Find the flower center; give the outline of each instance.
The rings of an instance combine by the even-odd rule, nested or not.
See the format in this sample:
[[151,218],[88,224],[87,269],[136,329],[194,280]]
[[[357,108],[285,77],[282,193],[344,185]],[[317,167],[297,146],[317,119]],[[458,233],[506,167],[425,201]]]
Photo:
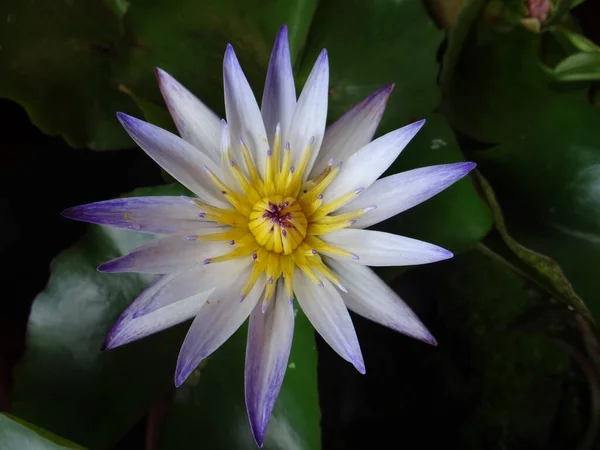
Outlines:
[[253,206],[248,226],[258,244],[268,250],[289,255],[300,245],[306,236],[308,223],[306,216],[298,202],[294,197],[284,197],[280,195],[272,195],[262,199]]

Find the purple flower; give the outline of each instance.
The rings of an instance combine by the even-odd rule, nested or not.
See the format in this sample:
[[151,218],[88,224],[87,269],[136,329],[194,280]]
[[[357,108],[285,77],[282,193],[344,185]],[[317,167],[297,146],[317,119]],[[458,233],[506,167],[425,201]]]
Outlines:
[[367,266],[399,266],[431,263],[452,257],[451,252],[425,242],[366,228],[427,200],[467,174],[475,164],[459,163],[421,168],[379,179],[424,124],[422,120],[372,140],[393,86],[384,86],[350,110],[326,130],[329,58],[323,49],[298,99],[294,87],[286,26],[276,36],[260,109],[230,45],[225,51],[224,82],[227,123],[219,118],[172,77],[158,68],[157,77],[164,97],[181,137],[120,112],[117,117],[135,142],[164,169],[194,193],[196,197],[152,197],[117,199],[71,208],[63,215],[77,220],[165,235],[99,267],[102,272],[138,272],[162,275],[126,309],[106,338],[105,348],[116,348],[194,317],[180,352],[174,382],[179,387],[199,364],[229,338],[249,316],[245,381],[246,403],[252,431],[258,446],[262,445],[266,428],[284,377],[292,341],[294,324],[294,297],[322,338],[343,358],[365,374],[363,358],[348,310],[433,345],[436,341],[407,305]]

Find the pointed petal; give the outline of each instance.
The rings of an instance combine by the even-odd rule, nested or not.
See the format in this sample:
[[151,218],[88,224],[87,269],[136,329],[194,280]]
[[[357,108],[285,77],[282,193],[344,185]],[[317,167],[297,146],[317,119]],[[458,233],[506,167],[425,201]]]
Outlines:
[[290,125],[296,104],[296,94],[289,47],[287,26],[283,25],[277,36],[271,55],[261,105],[261,111],[268,138],[269,144],[272,148],[277,124],[279,123],[284,137]]
[[202,151],[212,159],[215,163],[219,163],[220,118],[182,85],[170,75],[161,69],[157,68],[155,70],[161,92],[179,133],[183,139]]
[[375,209],[359,217],[352,228],[365,228],[385,220],[425,201],[439,193],[469,173],[477,164],[470,162],[457,163],[440,165],[420,168],[400,173],[378,180],[362,194],[338,210],[341,213],[358,210],[370,206],[376,206]]
[[239,182],[235,176],[232,167],[233,163],[237,164],[238,162],[230,160],[231,152],[231,144],[228,124],[225,120],[221,120],[221,133],[220,152],[221,156],[220,158],[222,177],[222,181],[232,190],[237,193],[242,193],[243,191]]
[[[357,263],[369,266],[401,266],[425,264],[447,259],[453,256],[451,252],[435,245],[417,240],[389,233],[368,230],[345,229],[319,236],[328,243],[340,247],[359,256]],[[328,255],[334,257],[338,258],[333,255]]]
[[375,140],[363,147],[355,153],[346,161],[338,176],[324,192],[324,202],[329,202],[359,188],[366,189],[384,173],[423,125],[425,121],[423,120],[391,132]]
[[193,146],[177,136],[163,129],[123,113],[117,113],[118,118],[125,129],[132,138],[148,155],[177,180],[205,201],[209,201],[216,206],[228,206],[210,180],[203,171],[203,167],[206,166],[215,173],[220,174],[220,168],[206,155]]
[[341,293],[342,298],[349,309],[373,321],[407,335],[431,344],[436,345],[435,339],[415,314],[389,286],[384,282],[369,268],[354,262],[347,262],[325,257],[324,261],[340,278],[349,293]]
[[346,160],[353,154],[371,141],[379,124],[394,85],[390,84],[377,90],[348,111],[333,124],[326,129],[325,136],[319,154],[312,171],[311,178],[317,177],[324,171],[329,160],[333,159],[335,163]]
[[[175,275],[164,275],[144,290],[124,312],[119,318],[106,337],[103,349],[112,349],[137,340],[166,329],[191,318],[196,315],[212,291],[212,289],[196,293],[183,299],[169,302],[160,297],[159,292],[175,282]],[[159,307],[151,312],[138,316],[139,312],[152,306]]]
[[278,284],[274,304],[262,314],[260,301],[256,306],[250,316],[247,345],[245,375],[245,387],[246,405],[253,434],[258,447],[262,446],[267,425],[281,387],[286,370],[291,348],[294,328],[294,318],[293,303],[285,295],[284,285],[281,280]]
[[231,137],[232,152],[237,161],[242,161],[239,137],[243,140],[253,157],[254,163],[263,177],[266,156],[269,146],[264,124],[257,102],[239,63],[232,47],[228,44],[224,60],[224,87],[226,115]]
[[210,304],[205,304],[196,317],[186,336],[178,357],[175,379],[175,385],[179,387],[204,358],[208,356],[224,343],[244,322],[257,303],[264,289],[264,277],[258,280],[251,292],[242,302],[239,301],[240,293],[251,271],[249,267],[238,274],[231,277],[231,282],[212,292]]
[[307,277],[300,269],[296,269],[294,276],[294,291],[302,309],[316,330],[331,347],[344,359],[354,365],[361,374],[365,374],[365,367],[361,351],[351,318],[339,293],[327,279],[321,277],[323,288],[316,284]]
[[[187,239],[188,233],[170,235],[154,240],[135,249],[127,255],[108,261],[97,268],[102,272],[132,272],[158,274],[174,273],[185,269],[195,264],[202,264],[206,259],[224,254],[232,250],[228,242],[204,242]],[[204,229],[196,231],[196,234],[208,234],[222,231],[224,229]]]
[[163,285],[153,289],[153,293],[145,295],[148,299],[147,304],[139,305],[133,313],[132,317],[136,318],[153,312],[165,306],[201,292],[212,292],[212,290],[230,282],[232,275],[239,273],[252,262],[251,257],[244,257],[231,260],[215,264],[200,265],[196,265],[175,274],[164,275],[162,278],[168,277],[168,281]]
[[62,212],[63,216],[71,219],[147,233],[168,234],[193,231],[201,228],[214,227],[214,223],[208,222],[198,217],[200,210],[181,197],[167,196],[157,196],[155,197],[142,197],[122,198],[83,205],[70,208]]
[[220,264],[195,266],[179,273],[161,276],[140,294],[124,312],[109,333],[105,341],[105,348],[110,349],[126,344],[170,327],[195,316],[210,297],[216,288],[230,281],[231,277],[241,272],[251,262],[250,258],[227,261]]
[[318,154],[324,135],[327,115],[328,99],[329,68],[327,50],[322,50],[307,80],[298,100],[286,139],[291,145],[292,164],[296,163],[308,144],[310,139],[314,137],[311,158],[306,170],[304,178],[306,179]]

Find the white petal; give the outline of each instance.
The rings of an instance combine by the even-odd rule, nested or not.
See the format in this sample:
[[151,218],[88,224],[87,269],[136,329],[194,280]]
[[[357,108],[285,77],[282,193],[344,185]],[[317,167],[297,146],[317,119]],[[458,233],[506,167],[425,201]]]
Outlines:
[[[198,312],[212,291],[212,289],[202,291],[175,301],[171,298],[161,296],[159,292],[174,283],[175,275],[164,275],[140,294],[119,318],[107,336],[104,345],[103,349],[112,349],[140,339],[178,324],[195,316]],[[142,310],[150,310],[153,306],[155,309],[149,313],[141,314]],[[182,290],[186,286],[177,285],[177,288]]]
[[324,261],[340,278],[348,292],[341,295],[347,307],[356,313],[385,326],[407,335],[431,344],[436,345],[435,339],[414,313],[390,287],[384,282],[369,268],[356,263],[337,260],[325,257]]
[[220,118],[169,74],[161,69],[157,68],[156,74],[161,92],[179,133],[182,138],[209,156],[215,163],[219,162]]
[[202,211],[183,197],[165,196],[155,196],[153,197],[129,197],[97,202],[70,208],[62,212],[62,215],[71,219],[92,223],[127,229],[144,233],[167,234],[186,232],[191,232],[200,228],[214,227],[214,223],[205,221],[197,215]]
[[129,343],[177,324],[196,315],[202,306],[213,292],[215,288],[230,282],[231,278],[251,263],[249,256],[216,264],[195,266],[181,272],[165,275],[160,277],[141,293],[123,313],[108,335],[105,342],[105,348],[109,349]]
[[281,387],[286,370],[291,348],[294,328],[294,319],[293,300],[286,298],[283,280],[280,280],[277,287],[274,304],[263,314],[261,303],[257,303],[250,317],[247,344],[245,374],[245,391],[246,403],[252,431],[258,446],[262,446],[267,425]]
[[299,98],[286,139],[290,144],[291,148],[292,164],[296,163],[312,138],[314,138],[311,157],[304,178],[306,179],[318,154],[324,135],[327,115],[329,71],[327,51],[323,50],[319,56],[307,80]]
[[257,102],[239,63],[232,47],[228,44],[224,60],[224,87],[226,114],[230,132],[232,151],[234,157],[239,164],[243,161],[239,139],[241,138],[247,146],[260,173],[264,177],[265,160],[269,147],[267,136],[262,117]]
[[146,294],[147,300],[147,304],[139,305],[133,315],[133,317],[139,317],[153,312],[165,306],[201,292],[211,292],[217,287],[230,282],[232,274],[239,272],[251,263],[250,257],[240,258],[213,264],[200,264],[174,274],[165,275],[160,278],[167,279],[165,283],[157,287],[153,287],[151,294]]
[[370,142],[378,126],[393,88],[392,83],[379,89],[348,111],[333,124],[329,126],[326,130],[323,142],[311,174],[310,179],[318,176],[325,170],[329,160],[333,159],[335,163],[346,160],[358,150]]
[[261,105],[261,110],[270,146],[273,146],[274,137],[277,124],[279,122],[284,139],[291,122],[296,103],[296,94],[288,40],[288,31],[285,25],[281,27],[277,36],[270,59]]
[[[193,240],[188,240],[188,233],[170,235],[154,240],[135,249],[126,255],[109,261],[101,265],[98,270],[102,272],[132,272],[156,274],[165,274],[178,272],[186,269],[196,264],[202,264],[206,259],[222,255],[233,249],[227,242],[204,242]],[[208,234],[224,231],[220,229],[205,229],[196,231],[195,234]]]
[[370,266],[400,266],[426,264],[450,258],[454,255],[450,252],[440,247],[421,241],[389,233],[368,230],[345,229],[319,236],[326,242],[358,255],[357,263]]
[[243,301],[239,301],[240,293],[251,271],[249,267],[237,274],[232,274],[230,282],[214,291],[210,299],[210,303],[203,306],[194,320],[187,334],[179,354],[175,378],[175,383],[178,388],[204,358],[208,356],[224,343],[244,322],[257,303],[264,289],[264,277],[259,278],[253,289]]
[[203,167],[206,166],[216,174],[220,174],[220,167],[205,154],[179,137],[163,129],[123,113],[117,113],[118,118],[125,129],[136,143],[155,161],[172,176],[202,199],[217,206],[228,206],[210,179],[204,172]]
[[346,161],[337,177],[323,193],[324,199],[326,203],[338,198],[350,192],[361,188],[366,189],[385,172],[423,125],[425,121],[423,120],[391,132],[381,137],[363,147],[355,153]]
[[231,166],[237,162],[231,160],[230,157],[231,144],[229,130],[226,120],[221,120],[221,140],[220,144],[222,181],[232,190],[237,193],[242,193],[243,191],[239,182],[235,176]]
[[363,358],[351,318],[340,295],[330,282],[322,277],[323,288],[317,285],[306,276],[301,270],[296,268],[294,278],[294,291],[302,309],[316,330],[331,347],[344,359],[353,364],[360,373],[364,374],[365,370]]
[[339,214],[372,206],[377,206],[374,210],[360,216],[351,228],[365,228],[385,220],[425,201],[442,191],[466,175],[475,167],[476,163],[466,162],[447,164],[420,168],[396,174],[378,180],[362,194],[338,210]]

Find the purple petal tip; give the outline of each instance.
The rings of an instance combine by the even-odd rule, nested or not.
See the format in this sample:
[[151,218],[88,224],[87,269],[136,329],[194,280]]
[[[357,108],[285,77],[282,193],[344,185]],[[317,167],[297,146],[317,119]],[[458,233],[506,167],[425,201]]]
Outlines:
[[438,346],[438,343],[436,339],[430,334],[425,338],[424,337],[423,341],[433,346]]
[[360,358],[356,358],[352,363],[357,370],[360,374],[365,375],[366,373],[366,369],[362,357],[358,357]]
[[107,261],[109,262],[106,262],[97,267],[97,270],[98,272],[109,273],[113,271],[113,264],[111,264],[111,261]]
[[465,170],[465,173],[467,173],[474,169],[477,165],[475,162],[465,162],[463,166]]
[[444,249],[440,247],[439,249],[441,254],[443,255],[443,259],[449,259],[453,257],[454,255],[452,252],[446,249]]

